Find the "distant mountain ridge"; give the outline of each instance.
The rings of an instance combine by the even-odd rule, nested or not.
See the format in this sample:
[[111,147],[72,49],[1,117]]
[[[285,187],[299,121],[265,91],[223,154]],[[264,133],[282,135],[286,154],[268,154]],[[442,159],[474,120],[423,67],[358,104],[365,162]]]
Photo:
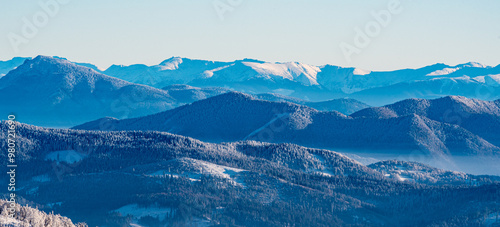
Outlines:
[[[330,65],[316,66],[293,62],[287,63],[272,63],[246,59],[229,62],[215,62],[175,57],[166,60],[160,64],[155,66],[136,65],[128,66],[113,66],[106,70],[106,74],[127,80],[159,87],[174,83],[187,84],[197,86],[206,86],[227,87],[239,91],[249,93],[278,93],[302,99],[310,99],[314,101],[322,101],[329,99],[348,97],[354,98],[373,105],[386,104],[409,98],[435,98],[450,95],[462,95],[470,98],[495,99],[500,98],[499,82],[500,66],[492,67],[473,62],[451,66],[443,64],[437,64],[417,69],[407,69],[383,72],[370,71],[353,68],[345,68]],[[404,87],[410,83],[410,89]]]
[[[269,101],[282,102],[288,102],[308,106],[320,111],[337,111],[343,114],[348,115],[363,109],[370,107],[370,106],[357,100],[348,98],[334,99],[321,102],[313,102],[274,93],[266,93],[262,94],[251,94],[255,98]],[[177,101],[179,105],[192,103],[204,99],[230,92],[232,91],[231,89],[216,87],[207,87],[203,88],[186,85],[171,85],[161,89],[166,91]]]
[[[173,57],[153,66],[138,64],[128,66],[114,65],[103,71],[99,71],[94,65],[87,63],[76,63],[94,69],[107,75],[128,81],[160,88],[176,84],[185,84],[197,87],[220,87],[251,94],[276,93],[314,102],[343,98],[353,98],[373,106],[387,105],[404,99],[415,98],[429,99],[452,95],[456,95],[485,100],[494,100],[500,98],[500,65],[492,67],[473,62],[452,66],[440,63],[415,69],[405,69],[390,71],[370,71],[357,68],[341,67],[332,65],[316,66],[296,62],[280,63],[273,63],[250,59],[246,59],[229,62],[210,61],[177,57]],[[8,64],[0,62],[0,75],[2,64]]]
[[257,94],[253,96],[259,99],[270,101],[280,102],[282,101],[289,102],[301,105],[305,105],[320,111],[337,111],[343,114],[348,115],[363,109],[370,107],[370,106],[364,103],[354,99],[346,98],[335,99],[319,102],[313,102],[278,94],[272,93],[265,93],[263,94]]

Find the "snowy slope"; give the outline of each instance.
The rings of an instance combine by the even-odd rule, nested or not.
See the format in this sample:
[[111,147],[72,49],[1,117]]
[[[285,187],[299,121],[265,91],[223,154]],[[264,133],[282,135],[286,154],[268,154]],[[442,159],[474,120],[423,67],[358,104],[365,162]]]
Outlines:
[[217,81],[221,83],[259,79],[276,82],[283,79],[299,83],[305,86],[320,86],[335,92],[341,91],[347,94],[372,88],[388,86],[402,82],[431,80],[437,78],[458,78],[464,76],[474,77],[491,75],[500,73],[500,67],[492,67],[473,62],[454,66],[450,66],[443,64],[437,64],[416,69],[407,69],[391,71],[372,71],[355,68],[345,68],[329,65],[319,67],[297,62],[273,63],[249,59],[239,60],[231,62],[218,62],[202,60],[194,60],[186,58],[174,57],[164,61],[158,65],[150,66],[143,65],[121,66],[114,65],[105,71],[106,74],[134,82],[144,81],[143,77],[147,76],[152,78],[149,85],[156,85],[152,83],[166,85],[175,82],[185,84],[203,81],[210,83]]
[[176,57],[172,57],[160,63],[159,65],[149,66],[138,64],[129,66],[117,65],[113,65],[104,71],[104,74],[108,75],[132,82],[144,84],[160,88],[170,85],[177,84],[185,84],[190,81],[204,76],[205,71],[225,66],[229,63],[226,63],[209,61],[193,60],[185,58]]
[[282,79],[287,79],[292,81],[296,81],[302,84],[307,86],[314,85],[318,85],[316,75],[320,71],[318,67],[308,65],[300,63],[267,63],[247,62],[242,63],[249,67],[254,71],[256,71],[259,75],[272,78],[274,77]]
[[[269,92],[288,95],[301,99],[310,99],[314,101],[323,101],[327,99],[349,97],[354,98],[373,105],[381,105],[407,98],[432,98],[450,95],[460,95],[475,98],[484,98],[484,90],[492,94],[487,99],[500,98],[500,93],[492,88],[498,87],[498,80],[492,79],[500,73],[500,66],[495,67],[487,66],[474,62],[452,66],[441,64],[437,64],[415,69],[406,69],[390,71],[373,71],[356,68],[345,68],[331,65],[319,66],[309,65],[297,62],[275,63],[247,59],[230,62],[219,62],[173,57],[157,65],[151,66],[142,65],[120,66],[111,66],[105,73],[128,81],[145,84],[157,87],[162,87],[173,84],[186,84],[203,87],[205,86],[224,87],[243,92],[256,94]],[[466,86],[466,89],[458,89],[457,86]],[[410,83],[409,88],[404,86]]]
[[[113,65],[103,73],[126,80],[139,83],[143,82],[153,86],[165,86],[173,83],[188,84],[193,81],[202,80],[214,81],[217,80],[225,80],[228,82],[243,81],[255,78],[265,78],[271,80],[284,80],[297,81],[306,86],[313,85],[319,85],[316,81],[316,74],[320,71],[318,67],[308,65],[300,63],[270,63],[255,61],[249,59],[231,62],[219,62],[199,60],[195,60],[177,57],[172,57],[155,66],[138,65],[124,66]],[[234,75],[227,76],[231,73]]]
[[[89,63],[74,63],[78,65],[89,67],[104,74],[131,82],[162,88],[170,85],[183,84],[200,87],[220,87],[252,94],[267,93],[277,93],[305,100],[322,101],[347,97],[356,99],[371,105],[383,105],[409,98],[435,98],[450,95],[457,95],[488,100],[500,99],[500,86],[499,82],[500,66],[492,67],[473,62],[453,66],[442,64],[437,64],[415,69],[405,69],[390,71],[373,71],[357,68],[347,68],[331,65],[315,66],[297,62],[273,63],[250,59],[246,59],[229,62],[222,62],[175,57],[171,57],[157,65],[134,64],[129,66],[119,65],[114,65],[103,71]],[[9,61],[0,62],[0,75],[4,74],[22,63],[19,57]]]
[[[437,64],[415,69],[406,69],[390,71],[373,71],[357,68],[345,68],[331,65],[315,66],[297,62],[273,63],[250,59],[246,59],[229,62],[222,62],[173,57],[153,66],[138,64],[128,66],[120,65],[114,65],[103,71],[89,63],[74,63],[82,66],[89,67],[104,74],[128,81],[160,88],[177,84],[184,84],[200,87],[220,87],[252,94],[267,93],[277,93],[305,100],[322,101],[347,97],[356,99],[371,105],[383,105],[409,98],[435,98],[450,95],[457,95],[488,100],[500,99],[500,86],[499,82],[500,66],[492,67],[473,62],[452,66],[441,64]],[[9,61],[0,62],[0,77],[22,63],[19,57]]]

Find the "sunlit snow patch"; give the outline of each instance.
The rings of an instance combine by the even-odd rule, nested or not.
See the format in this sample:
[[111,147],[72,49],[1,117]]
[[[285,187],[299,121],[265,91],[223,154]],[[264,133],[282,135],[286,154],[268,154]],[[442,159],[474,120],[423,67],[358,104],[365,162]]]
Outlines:
[[353,72],[353,75],[367,75],[371,73],[371,71],[358,68],[355,68]]
[[317,81],[317,73],[320,72],[319,67],[309,65],[300,63],[293,62],[283,63],[267,63],[247,62],[243,62],[244,65],[250,67],[254,70],[260,75],[265,75],[265,76],[281,78],[299,82],[304,85],[308,86],[315,85],[320,85]]
[[437,70],[431,73],[427,74],[427,76],[436,76],[447,75],[452,73],[455,72],[461,68],[445,68],[441,70]]
[[158,66],[162,71],[169,70],[175,70],[179,69],[179,65],[182,64],[183,61],[182,58],[178,57],[174,57],[169,60],[170,61],[163,62],[159,65]]
[[211,175],[216,177],[223,178],[229,180],[232,184],[241,186],[245,187],[244,182],[238,174],[247,170],[224,166],[215,164],[208,162],[187,158],[183,158],[176,161],[187,165],[180,169],[160,169],[146,175],[154,177],[164,177],[168,176],[174,178],[185,177],[192,181],[200,181],[203,174],[204,175]]
[[169,172],[165,170],[161,170],[148,174],[149,176],[158,177],[166,177],[166,176],[174,178],[186,177],[189,180],[194,182],[195,181],[200,181],[200,175],[196,174],[185,174],[181,176],[181,175],[174,173]]

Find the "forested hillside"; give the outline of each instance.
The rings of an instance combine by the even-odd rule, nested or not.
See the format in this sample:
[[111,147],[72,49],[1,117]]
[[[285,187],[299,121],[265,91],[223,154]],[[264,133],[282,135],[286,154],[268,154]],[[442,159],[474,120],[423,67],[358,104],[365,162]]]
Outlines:
[[[17,157],[18,164],[28,171],[19,171],[18,180],[22,185],[18,195],[40,204],[42,210],[53,211],[79,222],[84,221],[92,226],[97,225],[119,226],[134,223],[149,226],[175,225],[201,223],[226,225],[295,226],[321,226],[344,225],[369,226],[396,225],[400,226],[465,225],[480,225],[499,210],[500,184],[494,181],[479,185],[445,185],[425,184],[394,180],[373,169],[369,168],[333,151],[307,148],[290,144],[274,144],[251,141],[218,144],[202,142],[194,139],[163,132],[148,132],[134,131],[108,132],[42,128],[23,124],[17,124],[19,153]],[[5,138],[6,122],[0,122],[0,138]]]

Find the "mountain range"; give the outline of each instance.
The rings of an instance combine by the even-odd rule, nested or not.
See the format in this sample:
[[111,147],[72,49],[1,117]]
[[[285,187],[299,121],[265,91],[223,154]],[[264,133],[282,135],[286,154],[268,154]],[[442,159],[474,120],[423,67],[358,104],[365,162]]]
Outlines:
[[[410,154],[416,151],[435,157],[447,157],[451,155],[497,155],[500,136],[497,129],[499,125],[499,101],[485,101],[454,96],[430,100],[422,99],[411,99],[380,107],[371,107],[356,100],[346,98],[319,102],[313,102],[274,93],[267,93],[247,95],[233,92],[229,88],[211,87],[195,87],[187,85],[171,85],[158,89],[143,85],[134,84],[102,74],[90,68],[59,58],[40,56],[33,59],[24,59],[24,63],[0,78],[0,94],[3,104],[0,108],[0,112],[5,115],[15,113],[21,122],[54,127],[67,127],[105,117],[105,119],[75,128],[110,130],[155,130],[166,131],[205,140],[218,142],[227,141],[250,140],[297,143],[306,146],[360,153],[367,151],[392,154]],[[444,168],[458,169],[445,165],[426,162]],[[141,117],[147,117],[121,121],[117,119]],[[200,103],[188,104],[206,99]]]
[[[353,98],[373,106],[387,105],[404,99],[415,98],[430,99],[453,95],[486,100],[500,99],[500,65],[493,67],[473,62],[452,66],[441,63],[415,69],[405,69],[390,71],[372,71],[355,68],[346,68],[332,65],[316,66],[296,62],[282,63],[273,63],[250,59],[246,59],[229,62],[208,61],[177,57],[172,57],[156,65],[149,66],[140,64],[127,66],[119,65],[112,65],[108,69],[100,71],[96,66],[88,63],[75,63],[80,65],[89,67],[104,74],[131,82],[160,88],[177,84],[183,84],[198,87],[220,87],[251,94],[270,93],[276,93],[304,100],[319,102],[331,99],[346,98]],[[6,74],[7,70],[15,68],[22,63],[18,57],[10,61],[0,62],[0,74]]]
[[[34,58],[18,58],[0,63],[0,115],[14,114],[19,122],[0,121],[0,137],[7,141],[9,130],[16,133],[16,173],[16,192],[18,216],[14,219],[7,217],[5,198],[9,196],[7,188],[0,189],[0,225],[116,226],[486,226],[498,224],[500,177],[485,174],[500,175],[500,102],[497,97],[497,68],[471,63],[454,66],[438,64],[418,69],[377,72],[326,65],[318,67],[300,63],[271,63],[249,59],[230,62],[216,62],[173,57],[156,66],[115,66],[102,70],[89,63],[72,62],[60,57],[39,56]],[[8,152],[0,152],[0,165],[8,165]],[[0,143],[0,149],[8,151],[9,143]],[[2,174],[0,180],[8,182],[10,176]]]
[[[86,222],[89,226],[116,225],[124,226],[137,225],[149,226],[180,225],[250,225],[281,226],[291,224],[306,226],[356,225],[361,226],[408,226],[416,223],[420,226],[445,225],[479,225],[488,221],[498,213],[498,178],[467,175],[474,179],[474,184],[459,179],[462,173],[456,173],[451,177],[446,177],[446,172],[435,169],[431,171],[418,167],[419,163],[384,162],[367,167],[339,153],[328,150],[307,148],[292,144],[275,144],[252,141],[214,144],[164,132],[127,131],[111,132],[44,128],[20,123],[15,123],[20,148],[15,163],[30,171],[19,171],[16,177],[18,198],[41,209],[67,216],[74,222]],[[431,173],[420,175],[436,181],[414,181],[397,179],[386,175],[393,174],[394,168],[402,168],[412,164],[414,170]],[[5,138],[10,124],[5,121],[0,121],[0,137]],[[0,153],[3,166],[7,163],[7,153]],[[1,148],[6,150],[7,144],[1,143]]]
[[468,97],[492,100],[500,98],[499,82],[500,66],[493,67],[482,65],[478,63],[469,63],[452,66],[441,64],[437,64],[417,69],[408,69],[376,72],[354,68],[346,68],[330,65],[314,66],[296,62],[284,63],[272,63],[249,59],[240,60],[231,62],[219,62],[187,59],[187,58],[174,57],[154,66],[137,65],[127,66],[112,66],[103,73],[125,80],[160,87],[175,83],[188,84],[196,86],[208,86],[225,87],[247,93],[278,93],[306,100],[321,101],[329,99],[349,97],[357,99],[372,105],[383,105],[409,98],[434,98],[451,95],[459,95]]
[[[0,96],[3,104],[0,108],[0,113],[4,115],[15,113],[21,121],[43,126],[60,127],[68,127],[98,118],[109,116],[110,117],[122,118],[142,116],[167,110],[210,97],[229,92],[230,89],[215,87],[206,87],[202,88],[185,85],[170,85],[161,89],[127,82],[98,72],[96,67],[88,68],[89,64],[83,63],[73,63],[61,58],[39,56],[33,59],[25,58],[16,58],[9,62],[1,62],[6,68],[16,66],[8,74],[0,78]],[[356,100],[348,99],[330,100],[323,102],[311,102],[276,94],[264,94],[256,96],[285,101],[295,102],[325,110],[338,110],[344,113],[351,113],[369,106]],[[22,65],[17,66],[20,61],[24,61]]]
[[92,69],[74,64],[65,60],[41,56],[39,56],[32,60],[27,60],[21,65],[0,79],[0,95],[2,103],[0,111],[4,115],[14,113],[23,122],[54,126],[70,126],[96,117],[111,116],[122,118],[150,114],[173,108],[175,101],[166,91],[142,85],[135,84],[101,74]]
[[[313,109],[309,107],[286,102],[272,102],[258,99],[242,93],[230,92],[167,111],[143,117],[120,120],[112,118],[103,118],[74,127],[74,129],[97,130],[146,130],[163,131],[188,136],[206,141],[219,142],[226,142],[244,140],[253,140],[278,143],[286,142],[311,147],[331,149],[349,152],[364,152],[368,151],[381,153],[403,155],[419,150],[423,155],[432,157],[433,162],[437,160],[448,162],[451,156],[482,157],[489,156],[499,158],[500,148],[484,138],[452,122],[443,121],[437,115],[445,116],[447,110],[453,110],[453,102],[445,102],[445,100],[461,100],[467,102],[476,101],[489,107],[496,104],[492,102],[465,99],[461,97],[446,97],[426,102],[441,102],[435,112],[436,116],[423,114],[414,110],[403,114],[380,117],[362,113],[385,108],[368,108],[348,116],[335,111],[326,112]],[[483,110],[483,119],[496,118],[495,109],[488,112]],[[418,105],[413,105],[410,100],[404,107],[410,110],[418,109]],[[432,163],[437,166],[450,168],[448,164]],[[489,122],[474,121],[487,127]],[[490,171],[496,172],[499,170],[494,168]],[[488,139],[495,138],[493,134]],[[107,125],[106,129],[100,126]]]
[[[0,61],[0,115],[15,115],[15,121],[0,121],[0,150],[0,164],[7,166],[16,161],[16,218],[8,218],[7,200],[11,195],[7,188],[0,189],[0,226],[206,226],[497,226],[500,214],[500,94],[500,68],[471,63],[452,66],[437,64],[421,68],[379,72],[328,65],[316,66],[296,62],[273,63],[250,59],[222,62],[173,57],[157,65],[112,66],[104,70],[90,63],[72,62],[60,57],[39,56]],[[0,180],[4,182],[13,181],[11,176],[2,174]],[[10,154],[15,144],[15,158]]]

